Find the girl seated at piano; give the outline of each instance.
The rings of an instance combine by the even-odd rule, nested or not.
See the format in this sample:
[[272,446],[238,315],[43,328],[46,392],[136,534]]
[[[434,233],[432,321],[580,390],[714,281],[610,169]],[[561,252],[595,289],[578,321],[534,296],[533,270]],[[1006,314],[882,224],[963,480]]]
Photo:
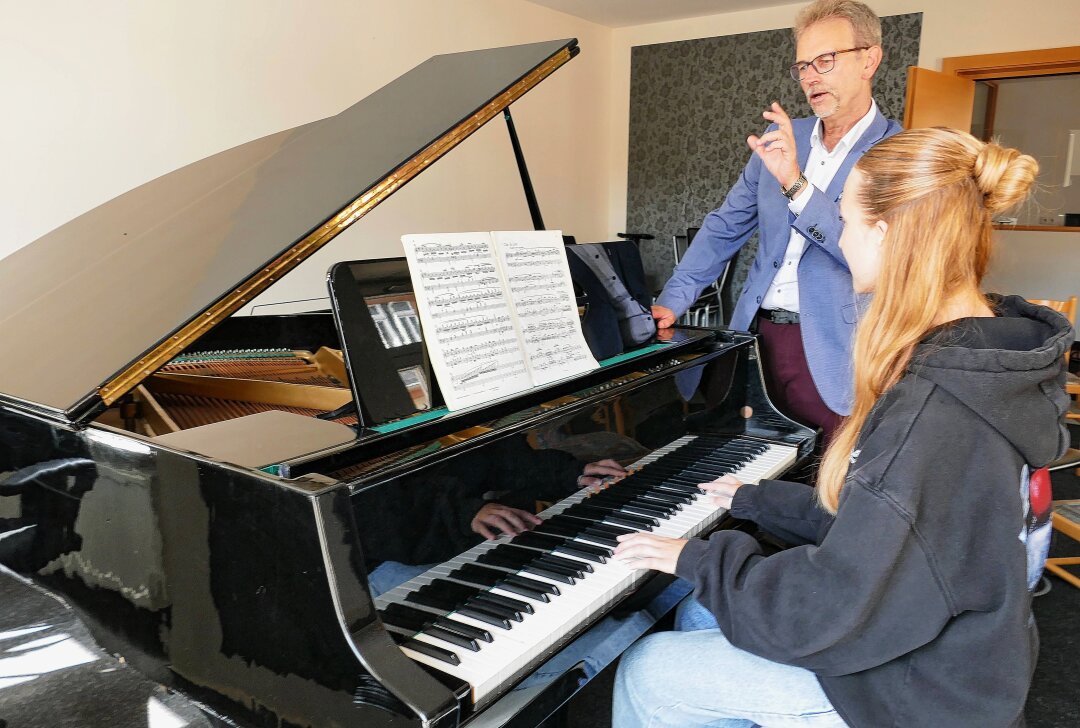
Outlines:
[[1067,319],[1017,297],[985,295],[979,290],[991,248],[991,220],[1025,198],[1038,170],[1033,158],[952,129],[907,130],[875,146],[858,161],[844,189],[840,209],[846,225],[840,242],[858,293],[875,293],[854,340],[855,402],[852,413],[825,454],[815,488],[775,481],[743,485],[729,476],[701,486],[736,515],[797,546],[766,557],[755,538],[738,530],[719,531],[706,540],[676,540],[640,533],[622,537],[616,555],[633,566],[678,574],[694,584],[694,597],[680,606],[676,631],[648,636],[626,653],[618,670],[614,700],[613,726],[980,726],[1020,726],[1038,648],[1029,592],[1038,582],[1049,539],[1050,484],[1044,467],[1068,446],[1061,418],[1068,404],[1063,388],[1063,357],[1073,338]]

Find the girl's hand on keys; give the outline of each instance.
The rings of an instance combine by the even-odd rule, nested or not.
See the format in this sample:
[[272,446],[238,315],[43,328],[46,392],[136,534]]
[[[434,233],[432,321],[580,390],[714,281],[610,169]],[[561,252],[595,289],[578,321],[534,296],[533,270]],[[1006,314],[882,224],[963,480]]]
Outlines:
[[712,496],[712,501],[719,507],[726,508],[730,508],[732,500],[737,490],[745,484],[730,475],[724,475],[714,481],[699,484],[699,488],[703,489]]

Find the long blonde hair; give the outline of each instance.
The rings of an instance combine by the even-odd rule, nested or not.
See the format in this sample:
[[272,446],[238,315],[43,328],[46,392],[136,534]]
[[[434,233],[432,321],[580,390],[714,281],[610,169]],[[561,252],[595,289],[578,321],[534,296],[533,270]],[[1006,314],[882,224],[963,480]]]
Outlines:
[[901,378],[919,341],[927,334],[948,302],[982,297],[979,289],[991,253],[991,221],[993,216],[1020,203],[1027,195],[1039,168],[1034,158],[953,129],[937,128],[904,131],[872,147],[854,166],[864,177],[858,202],[868,221],[885,221],[887,225],[873,299],[855,334],[854,345],[854,405],[825,454],[818,476],[818,499],[826,509],[835,514],[857,437],[877,399]]

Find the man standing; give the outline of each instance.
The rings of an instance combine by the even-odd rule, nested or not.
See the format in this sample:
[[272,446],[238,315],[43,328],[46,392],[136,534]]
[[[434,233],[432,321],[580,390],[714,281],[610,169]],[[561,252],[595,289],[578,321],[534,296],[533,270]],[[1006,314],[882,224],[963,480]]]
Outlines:
[[669,327],[718,276],[729,259],[742,247],[755,229],[760,229],[759,249],[731,320],[732,329],[759,331],[768,392],[779,409],[795,419],[822,428],[828,441],[851,406],[852,388],[850,343],[859,310],[848,267],[838,244],[843,225],[837,204],[849,171],[861,155],[875,143],[902,130],[899,124],[883,117],[872,97],[872,79],[882,59],[880,19],[865,4],[852,0],[818,0],[798,13],[794,29],[797,61],[789,68],[792,78],[799,83],[817,118],[790,119],[777,102],[762,114],[771,124],[765,134],[746,139],[754,155],[720,207],[707,215],[700,230],[651,310],[660,328]]

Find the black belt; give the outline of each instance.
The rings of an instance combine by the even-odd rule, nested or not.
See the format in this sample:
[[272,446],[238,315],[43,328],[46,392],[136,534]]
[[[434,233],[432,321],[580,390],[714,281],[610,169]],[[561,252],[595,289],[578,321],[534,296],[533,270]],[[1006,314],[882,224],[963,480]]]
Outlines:
[[776,309],[772,310],[764,309],[759,309],[758,315],[763,318],[769,319],[774,324],[800,324],[800,313],[794,312],[783,309]]

